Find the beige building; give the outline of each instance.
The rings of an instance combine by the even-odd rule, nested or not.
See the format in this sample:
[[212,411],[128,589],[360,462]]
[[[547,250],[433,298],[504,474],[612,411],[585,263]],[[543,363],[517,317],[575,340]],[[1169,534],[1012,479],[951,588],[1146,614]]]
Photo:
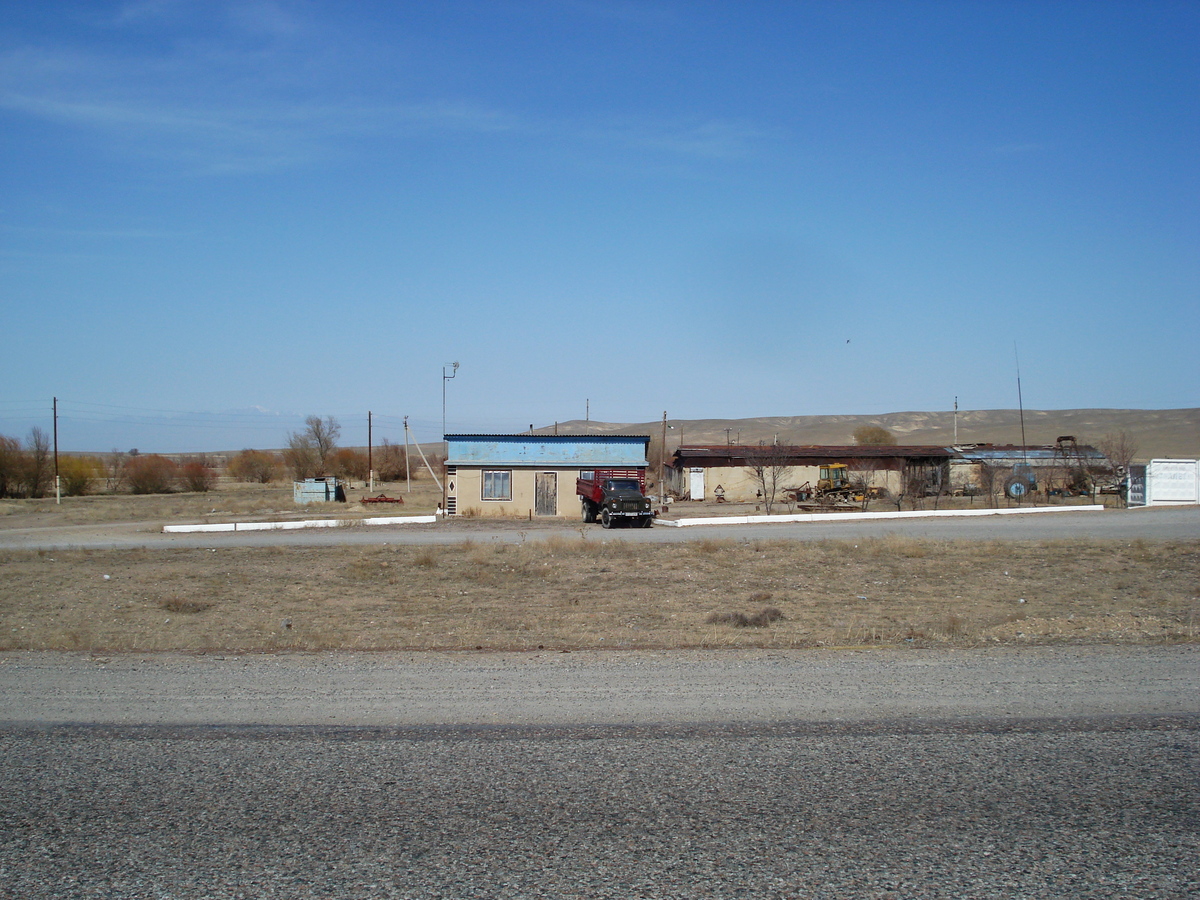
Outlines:
[[575,490],[580,473],[601,469],[636,474],[646,470],[649,437],[640,435],[502,435],[469,434],[444,436],[448,446],[446,481],[447,515],[533,517],[575,517],[581,515],[581,502]]
[[666,476],[668,490],[681,499],[713,499],[719,491],[729,501],[754,501],[759,498],[760,484],[752,469],[762,461],[779,468],[777,476],[778,493],[817,484],[822,466],[843,464],[867,486],[884,490],[893,495],[901,494],[911,479],[920,477],[935,490],[948,483],[948,470],[951,453],[947,448],[924,446],[796,446],[773,445],[716,445],[678,448],[669,463]]

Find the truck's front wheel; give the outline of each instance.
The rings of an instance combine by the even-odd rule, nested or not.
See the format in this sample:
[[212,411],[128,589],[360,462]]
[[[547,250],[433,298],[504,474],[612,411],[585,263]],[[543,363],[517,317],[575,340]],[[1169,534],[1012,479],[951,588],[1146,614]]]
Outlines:
[[602,527],[609,529],[613,527],[613,521],[608,509],[602,509],[600,516]]

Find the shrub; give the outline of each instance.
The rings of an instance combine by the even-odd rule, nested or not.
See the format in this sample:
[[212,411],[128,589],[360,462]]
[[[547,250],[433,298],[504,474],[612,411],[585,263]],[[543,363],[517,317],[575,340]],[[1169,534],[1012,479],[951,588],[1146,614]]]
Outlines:
[[385,439],[376,454],[375,469],[380,481],[391,482],[404,480],[408,472],[407,467],[407,452],[405,447],[393,444]]
[[65,496],[83,496],[89,493],[94,485],[94,481],[104,475],[104,467],[102,462],[94,457],[86,456],[62,456],[59,463],[60,487]]
[[251,449],[244,449],[234,457],[227,466],[227,470],[230,475],[239,481],[264,484],[269,483],[277,477],[281,462],[277,455],[263,451]]
[[126,462],[124,468],[124,480],[133,494],[169,493],[175,488],[178,478],[178,465],[166,458],[155,454],[131,456]]
[[330,473],[340,478],[364,481],[368,478],[369,471],[367,454],[347,448],[342,448],[334,451],[327,460],[327,466]]
[[784,618],[783,613],[775,607],[766,607],[759,612],[748,615],[741,612],[713,612],[706,618],[706,622],[712,624],[725,624],[740,628],[753,627],[765,627],[775,621]]
[[216,486],[217,480],[217,472],[201,460],[189,460],[179,469],[179,477],[185,490],[191,492],[208,492]]
[[53,484],[53,460],[49,438],[42,429],[35,427],[31,431],[24,447],[14,438],[0,436],[0,496],[43,498]]
[[13,496],[18,489],[18,484],[23,466],[23,453],[19,440],[5,436],[0,435],[0,497]]
[[864,425],[854,430],[853,435],[854,440],[857,445],[876,445],[893,446],[897,443],[894,435],[884,427],[876,425]]

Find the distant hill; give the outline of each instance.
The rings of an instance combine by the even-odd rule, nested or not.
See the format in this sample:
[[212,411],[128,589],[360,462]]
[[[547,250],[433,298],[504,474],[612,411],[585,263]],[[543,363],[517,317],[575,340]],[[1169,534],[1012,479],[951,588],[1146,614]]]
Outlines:
[[[880,425],[893,433],[900,444],[949,445],[955,441],[955,413],[910,411],[875,415],[788,416],[736,419],[667,420],[672,427],[667,436],[668,449],[682,443],[693,445],[773,441],[800,445],[853,444],[853,432],[862,425]],[[1138,462],[1154,458],[1200,458],[1200,408],[1164,410],[1108,409],[1024,410],[1025,441],[1032,445],[1053,443],[1060,435],[1073,435],[1081,443],[1097,443],[1104,435],[1124,431],[1131,435],[1138,448]],[[1021,415],[1014,410],[960,410],[957,416],[958,443],[970,443],[1021,444]],[[534,430],[538,433],[633,433],[661,436],[663,422],[615,423],[575,420]]]

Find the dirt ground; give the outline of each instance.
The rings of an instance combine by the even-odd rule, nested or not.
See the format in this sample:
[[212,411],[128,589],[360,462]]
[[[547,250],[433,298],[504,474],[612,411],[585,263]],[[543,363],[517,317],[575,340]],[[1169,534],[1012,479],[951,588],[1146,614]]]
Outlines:
[[1200,546],[1196,543],[950,543],[891,538],[848,542],[724,541],[700,539],[680,545],[634,544],[565,532],[561,538],[518,544],[225,549],[0,552],[0,650],[166,651],[368,649],[490,650],[868,646],[970,646],[998,642],[1195,642],[1200,624]]
[[[404,483],[377,484],[373,493],[360,485],[348,490],[348,503],[299,505],[294,502],[292,484],[247,484],[222,480],[217,489],[203,493],[178,493],[158,495],[101,494],[81,497],[66,497],[58,504],[53,497],[36,500],[0,500],[0,529],[136,522],[163,524],[177,522],[278,521],[326,517],[347,518],[389,515],[424,515],[433,513],[440,500],[440,490],[429,480],[416,480],[407,491]],[[362,497],[374,497],[380,494],[405,501],[401,503],[361,503]]]
[[[899,646],[965,646],[1002,642],[1185,642],[1197,640],[1200,617],[1200,541],[938,542],[895,537],[854,541],[718,540],[701,536],[681,544],[630,544],[563,519],[561,536],[515,544],[475,543],[468,536],[452,545],[28,551],[0,550],[0,650],[164,651],[389,650],[517,650],[545,649]],[[0,529],[111,522],[161,523],[311,517],[326,510],[293,505],[290,487],[239,485],[205,494],[71,498],[67,501],[5,501],[0,507]],[[417,483],[407,496],[402,485],[376,488],[408,499],[384,513],[430,513],[440,497],[434,485]],[[737,511],[737,504],[674,504],[673,514]],[[334,516],[379,515],[379,509],[353,502],[366,491],[357,490]]]

